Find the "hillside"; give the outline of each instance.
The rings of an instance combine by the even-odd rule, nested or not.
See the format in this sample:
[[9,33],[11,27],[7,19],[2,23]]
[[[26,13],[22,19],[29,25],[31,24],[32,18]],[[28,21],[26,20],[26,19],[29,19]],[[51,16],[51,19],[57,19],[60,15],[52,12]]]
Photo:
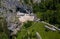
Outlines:
[[60,36],[59,38],[60,34],[60,0],[0,0],[0,39],[60,39]]

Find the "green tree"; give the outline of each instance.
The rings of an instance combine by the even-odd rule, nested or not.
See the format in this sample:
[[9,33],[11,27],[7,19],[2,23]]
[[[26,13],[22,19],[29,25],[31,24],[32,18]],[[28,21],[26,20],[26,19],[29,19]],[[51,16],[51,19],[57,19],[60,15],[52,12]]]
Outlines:
[[23,24],[25,25],[22,25],[26,28],[28,28],[32,25],[32,21],[26,21],[28,22]]

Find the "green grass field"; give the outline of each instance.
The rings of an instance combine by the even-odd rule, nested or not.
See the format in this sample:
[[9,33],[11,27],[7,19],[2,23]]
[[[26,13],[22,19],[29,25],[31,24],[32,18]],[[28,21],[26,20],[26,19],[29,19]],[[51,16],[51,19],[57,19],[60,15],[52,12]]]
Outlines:
[[[43,24],[39,22],[34,22],[32,26],[27,29],[22,28],[21,33],[20,31],[17,35],[17,39],[22,39],[22,37],[24,37],[27,33],[26,29],[27,30],[31,33],[31,36],[35,35],[35,32],[39,32],[42,38],[43,39],[60,39],[60,33],[58,31],[54,32],[50,30],[47,32],[45,31],[44,24]],[[32,39],[36,39],[34,36]]]

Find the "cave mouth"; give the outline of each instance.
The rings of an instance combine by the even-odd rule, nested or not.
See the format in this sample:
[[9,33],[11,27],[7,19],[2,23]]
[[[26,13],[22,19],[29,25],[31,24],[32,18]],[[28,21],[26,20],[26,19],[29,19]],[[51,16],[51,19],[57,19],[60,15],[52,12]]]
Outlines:
[[14,11],[10,9],[9,11],[12,12]]
[[27,13],[25,9],[24,11],[24,8],[20,7],[22,8],[19,7],[16,7],[16,12],[21,11],[19,12],[26,13]]

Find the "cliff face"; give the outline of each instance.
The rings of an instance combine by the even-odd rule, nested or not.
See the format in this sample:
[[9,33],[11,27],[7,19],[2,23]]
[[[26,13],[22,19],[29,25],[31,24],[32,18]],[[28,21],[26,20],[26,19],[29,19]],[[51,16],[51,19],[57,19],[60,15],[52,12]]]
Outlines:
[[8,9],[14,8],[15,6],[19,5],[19,2],[16,0],[1,0],[1,6],[2,6]]
[[40,0],[1,0],[1,6],[6,8],[9,9],[13,9],[17,7],[15,6],[17,6],[21,7],[23,2],[24,5],[26,5],[25,2],[29,2],[27,4],[32,2],[35,3],[40,3],[42,1]]
[[[14,11],[16,10],[16,7],[18,7],[26,9],[30,8],[31,10],[31,7],[26,5],[24,0],[1,0],[1,7],[8,10],[11,9]],[[28,0],[26,1],[30,2]],[[0,9],[1,9],[1,8],[0,7]]]
[[[23,0],[1,0],[1,7],[0,7],[0,16],[6,17],[6,20],[8,24],[7,25],[9,30],[14,31],[15,28],[14,27],[17,27],[18,24],[17,25],[15,19],[16,18],[16,13],[17,11],[21,11],[24,12],[24,10],[26,11],[26,10],[30,12],[31,11],[32,12],[32,10],[30,6],[27,6],[26,4],[23,3]],[[19,8],[17,9],[17,8]],[[19,10],[18,10],[19,9]],[[17,11],[16,11],[17,10]],[[17,20],[18,20],[18,19]],[[13,28],[14,28],[14,29]]]

